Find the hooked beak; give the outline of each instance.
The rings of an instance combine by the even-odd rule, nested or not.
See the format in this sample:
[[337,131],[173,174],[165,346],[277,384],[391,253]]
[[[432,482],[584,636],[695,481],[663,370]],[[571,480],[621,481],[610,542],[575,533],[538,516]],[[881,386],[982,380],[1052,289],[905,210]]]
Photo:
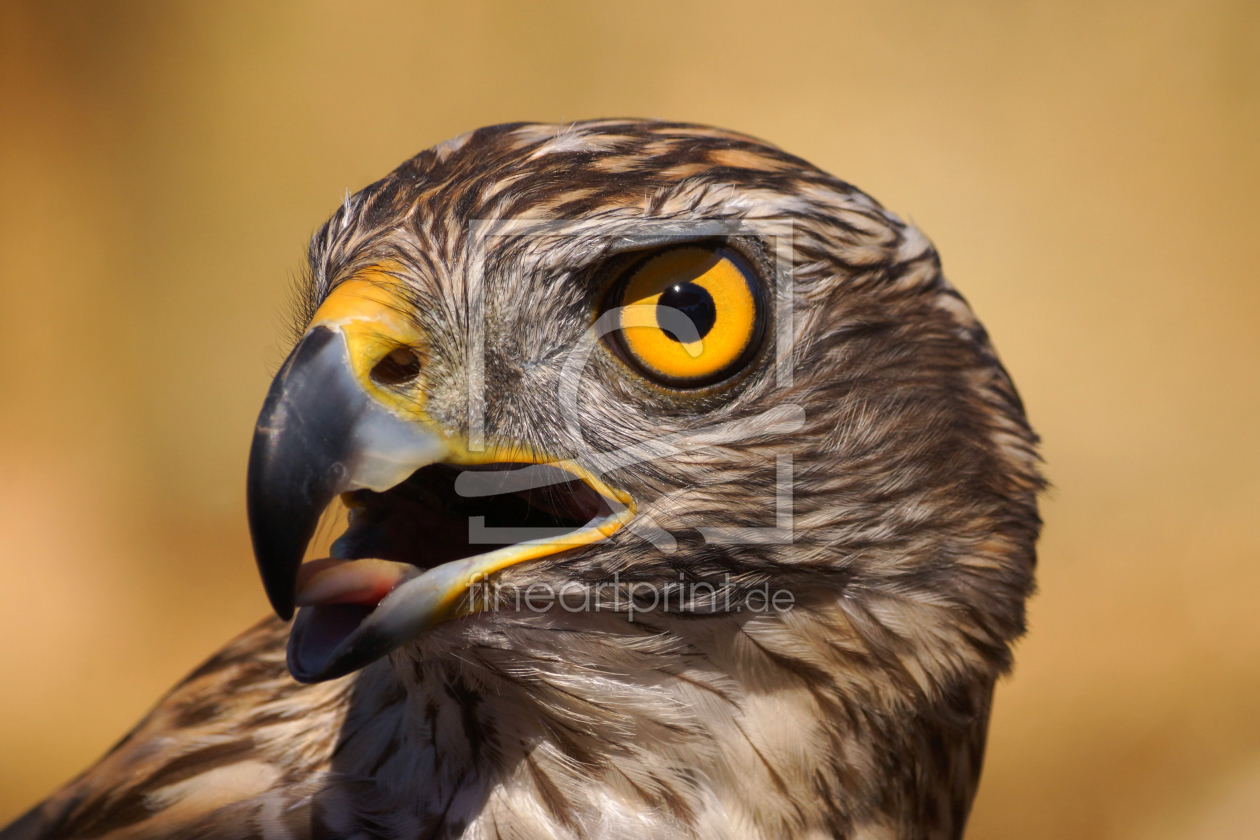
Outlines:
[[349,362],[349,350],[341,334],[322,326],[313,328],[298,344],[271,386],[258,421],[251,450],[247,486],[247,502],[251,533],[265,591],[275,611],[286,620],[292,617],[299,566],[324,510],[341,493],[357,489],[384,491],[406,479],[416,468],[441,460],[449,450],[440,436],[396,415],[370,398],[356,383]]
[[[395,280],[383,273],[343,284],[331,294],[271,385],[259,418],[251,450],[247,486],[247,508],[255,555],[266,592],[275,612],[287,620],[301,604],[290,638],[287,662],[294,677],[303,683],[332,679],[363,667],[439,622],[457,616],[456,605],[474,584],[505,567],[604,539],[633,517],[632,501],[574,462],[556,462],[509,444],[474,453],[426,416],[420,381],[398,390],[381,387],[372,372],[395,351],[423,344],[415,328],[403,316]],[[340,496],[350,509],[350,526],[333,545],[332,557],[301,562],[324,512]],[[478,609],[464,598],[464,613]]]

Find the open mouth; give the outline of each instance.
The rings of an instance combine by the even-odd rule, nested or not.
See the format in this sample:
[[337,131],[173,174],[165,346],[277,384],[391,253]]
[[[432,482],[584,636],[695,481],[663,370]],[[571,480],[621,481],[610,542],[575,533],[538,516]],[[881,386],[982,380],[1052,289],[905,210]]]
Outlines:
[[[484,577],[510,565],[600,540],[620,527],[632,512],[600,483],[553,465],[498,462],[478,465],[431,464],[415,471],[405,480],[382,493],[362,488],[340,496],[349,510],[348,527],[333,543],[329,557],[305,562],[298,571],[296,602],[302,609],[291,640],[290,656],[299,671],[324,671],[329,660],[357,660],[376,653],[372,638],[379,635],[396,638],[401,629],[397,622],[418,614],[427,616],[426,626],[450,615],[461,595]],[[416,598],[425,600],[425,610],[415,610]],[[361,655],[349,655],[356,646],[364,648]]]

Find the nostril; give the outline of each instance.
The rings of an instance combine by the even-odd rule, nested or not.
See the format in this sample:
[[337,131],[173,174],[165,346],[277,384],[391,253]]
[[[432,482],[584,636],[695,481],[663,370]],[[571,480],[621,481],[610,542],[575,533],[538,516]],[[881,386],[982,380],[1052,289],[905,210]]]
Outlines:
[[420,360],[410,348],[398,347],[379,361],[372,369],[370,375],[372,380],[378,385],[395,388],[406,385],[412,381],[419,375],[421,368]]

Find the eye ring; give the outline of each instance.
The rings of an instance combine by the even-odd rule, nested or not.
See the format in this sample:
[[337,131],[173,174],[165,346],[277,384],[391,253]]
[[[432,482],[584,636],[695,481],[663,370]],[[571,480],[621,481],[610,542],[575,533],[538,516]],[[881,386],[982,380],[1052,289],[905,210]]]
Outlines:
[[652,382],[672,389],[699,389],[725,381],[747,366],[761,347],[766,325],[766,295],[760,276],[740,253],[725,245],[710,243],[690,243],[656,250],[632,262],[611,285],[601,307],[601,314],[615,310],[617,323],[607,340],[614,354]]

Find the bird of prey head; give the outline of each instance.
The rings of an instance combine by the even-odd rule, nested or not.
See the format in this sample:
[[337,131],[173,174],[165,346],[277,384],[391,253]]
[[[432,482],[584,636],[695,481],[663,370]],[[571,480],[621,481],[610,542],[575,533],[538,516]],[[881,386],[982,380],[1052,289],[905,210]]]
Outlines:
[[[859,190],[766,143],[732,132],[685,124],[614,120],[563,125],[514,124],[476,130],[422,153],[345,201],[313,239],[296,346],[269,390],[251,453],[247,498],[256,556],[269,599],[292,632],[275,620],[252,630],[189,678],[97,768],[14,828],[36,836],[920,838],[960,837],[979,775],[993,682],[1008,666],[1032,583],[1038,529],[1035,436],[982,327],[947,280],[930,241]],[[350,515],[329,556],[302,563],[321,518],[339,498]]]

